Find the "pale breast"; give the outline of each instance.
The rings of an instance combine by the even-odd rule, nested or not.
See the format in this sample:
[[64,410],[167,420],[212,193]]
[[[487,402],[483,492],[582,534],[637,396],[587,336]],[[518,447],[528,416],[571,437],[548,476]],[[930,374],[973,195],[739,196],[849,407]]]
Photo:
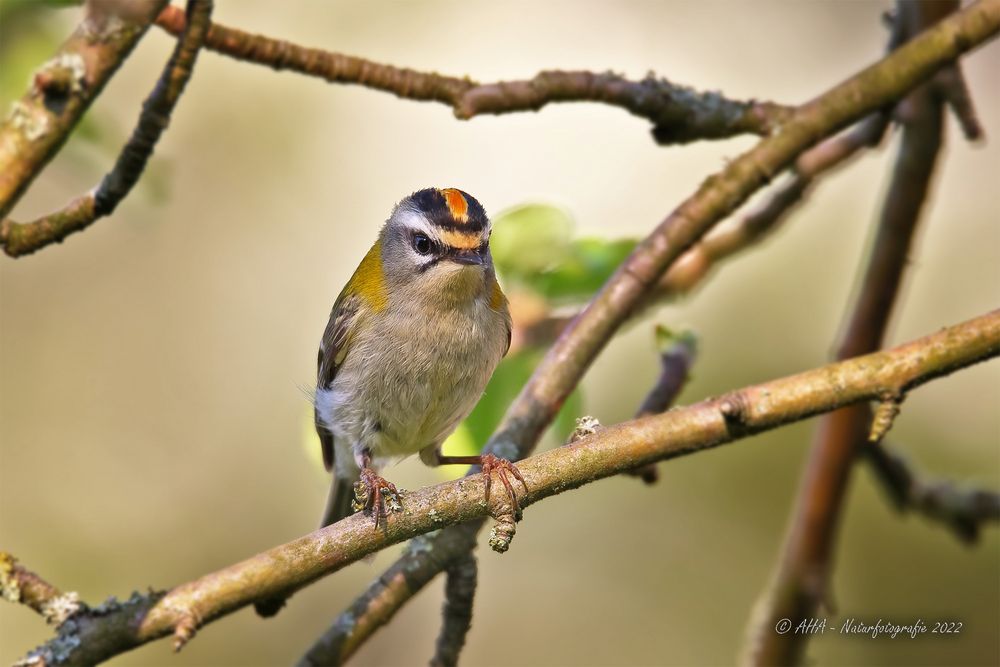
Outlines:
[[417,314],[405,308],[379,314],[366,329],[373,335],[356,337],[331,389],[329,404],[320,408],[321,417],[331,426],[336,438],[348,438],[353,444],[368,447],[376,458],[388,459],[411,455],[428,446],[440,443],[475,406],[506,347],[507,333],[504,316],[478,300],[465,310],[450,309]]

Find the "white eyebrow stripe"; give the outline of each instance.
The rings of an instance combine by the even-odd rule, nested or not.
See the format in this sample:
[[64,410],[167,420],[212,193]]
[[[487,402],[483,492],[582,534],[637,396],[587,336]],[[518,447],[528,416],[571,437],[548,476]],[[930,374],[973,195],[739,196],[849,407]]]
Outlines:
[[405,209],[400,212],[399,221],[401,223],[412,231],[420,232],[435,240],[439,240],[438,232],[433,227],[423,214],[411,209]]

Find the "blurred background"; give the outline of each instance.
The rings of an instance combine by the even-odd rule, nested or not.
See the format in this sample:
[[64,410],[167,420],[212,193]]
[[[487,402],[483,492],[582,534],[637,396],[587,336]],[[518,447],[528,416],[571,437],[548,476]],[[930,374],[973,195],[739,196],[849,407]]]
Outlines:
[[[755,142],[751,137],[661,149],[650,140],[647,122],[595,103],[552,105],[539,112],[456,121],[448,108],[261,68],[205,52],[143,179],[110,219],[32,257],[0,260],[0,546],[64,590],[77,590],[86,602],[184,582],[315,529],[328,486],[309,424],[316,347],[334,300],[397,199],[422,186],[460,186],[496,214],[527,203],[551,206],[572,223],[574,238],[630,239],[643,235],[705,178]],[[736,660],[750,610],[773,568],[814,423],[802,423],[723,448],[665,463],[654,488],[625,477],[600,482],[529,508],[510,552],[500,557],[482,543],[474,622],[463,657],[465,665],[715,665]],[[216,0],[215,20],[234,27],[400,65],[490,80],[528,78],[542,68],[613,70],[637,79],[648,72],[736,97],[802,103],[881,56],[887,38],[879,17],[889,2],[599,2],[421,3]],[[701,352],[681,404],[822,364],[829,359],[887,180],[894,141],[823,182],[806,206],[767,243],[729,262],[693,295],[655,309],[616,338],[586,377],[578,410],[610,423],[628,419],[656,377],[653,324],[695,329]],[[940,526],[892,510],[866,468],[854,476],[841,532],[832,590],[839,620],[962,621],[960,636],[886,640],[829,633],[810,642],[809,655],[819,665],[984,665],[1000,663],[1000,538],[991,526],[977,548],[964,547]],[[949,117],[949,138],[889,340],[900,343],[995,308],[1000,294],[1000,236],[996,192],[1000,161],[1000,44],[992,43],[965,60],[965,71],[990,143],[970,147]],[[890,437],[922,470],[996,490],[1000,484],[1000,364],[994,361],[934,382],[910,395]],[[165,640],[117,658],[114,665],[274,665],[291,663],[398,553],[398,547],[336,574],[297,594],[280,616],[264,622],[247,609],[212,624],[176,657]],[[96,102],[83,125],[14,211],[20,221],[48,212],[95,185],[114,160],[174,42],[154,27]],[[0,101],[4,110],[23,93],[30,74],[75,26],[82,10],[6,0],[0,4]],[[358,665],[425,664],[439,628],[443,580],[438,579],[355,656]],[[22,606],[0,605],[0,662],[7,665],[52,635],[40,618]],[[434,483],[443,475],[411,459],[387,471],[388,478],[407,489]]]

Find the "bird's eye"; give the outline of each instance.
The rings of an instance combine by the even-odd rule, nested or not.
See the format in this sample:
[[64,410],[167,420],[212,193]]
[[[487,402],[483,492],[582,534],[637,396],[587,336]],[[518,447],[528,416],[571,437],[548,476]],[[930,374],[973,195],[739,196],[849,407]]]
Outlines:
[[483,242],[477,249],[477,253],[481,256],[485,256],[488,251],[488,242]]
[[423,255],[429,254],[432,248],[432,244],[429,238],[421,234],[414,234],[412,241],[412,245],[414,249],[418,254]]

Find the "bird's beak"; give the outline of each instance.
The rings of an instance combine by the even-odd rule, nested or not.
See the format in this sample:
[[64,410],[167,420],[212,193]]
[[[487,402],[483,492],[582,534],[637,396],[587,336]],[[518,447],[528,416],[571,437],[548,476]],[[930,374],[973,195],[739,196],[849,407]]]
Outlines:
[[462,250],[456,250],[451,253],[449,258],[456,263],[464,265],[482,265],[484,262],[484,258],[478,253],[476,249],[464,249]]

